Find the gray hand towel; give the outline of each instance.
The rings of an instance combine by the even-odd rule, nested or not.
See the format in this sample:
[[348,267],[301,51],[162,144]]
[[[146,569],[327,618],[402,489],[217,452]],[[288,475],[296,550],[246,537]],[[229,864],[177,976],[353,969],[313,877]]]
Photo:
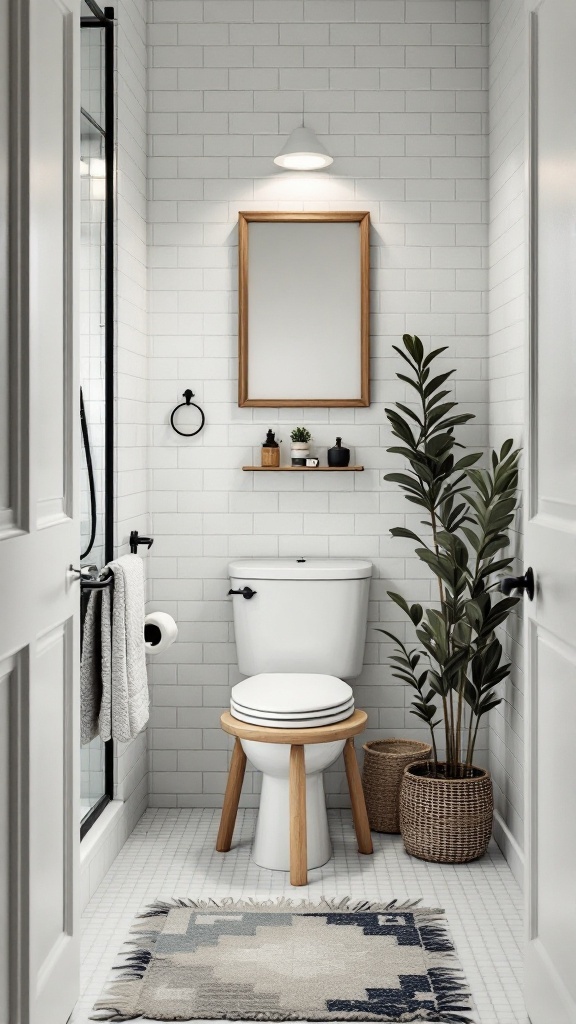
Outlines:
[[99,715],[102,696],[101,652],[101,592],[93,591],[90,596],[84,622],[80,677],[81,741],[83,745],[89,742],[99,734]]
[[99,721],[101,737],[104,741],[113,738],[122,742],[131,740],[142,731],[149,717],[149,700],[144,641],[144,619],[145,611],[143,562],[139,556],[130,554],[110,562],[108,567],[114,574],[114,587],[102,591],[101,635],[102,639],[102,698]]

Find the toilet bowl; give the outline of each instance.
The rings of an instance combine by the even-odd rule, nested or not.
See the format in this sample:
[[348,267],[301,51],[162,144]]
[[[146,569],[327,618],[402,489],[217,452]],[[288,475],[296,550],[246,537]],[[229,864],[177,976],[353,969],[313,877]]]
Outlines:
[[[354,711],[353,689],[345,680],[355,678],[361,672],[365,639],[371,563],[360,559],[266,559],[236,561],[229,566],[233,597],[235,633],[240,671],[249,677],[232,688],[230,713],[241,721],[268,729],[312,729],[346,720]],[[290,744],[241,739],[246,758],[262,775],[262,787],[252,857],[259,866],[288,872],[290,864],[290,801],[289,790]],[[319,867],[331,857],[323,774],[343,752],[344,740],[303,744],[306,778],[307,868]]]
[[[289,772],[290,746],[286,744],[262,743],[250,740],[242,740],[242,746],[248,759],[254,767],[263,774],[258,817],[252,851],[253,860],[259,866],[275,870],[289,871],[290,865],[290,839]],[[306,779],[307,859],[308,869],[318,867],[326,863],[333,854],[329,835],[323,772],[334,763],[343,751],[345,740],[330,743],[306,744],[304,748]]]

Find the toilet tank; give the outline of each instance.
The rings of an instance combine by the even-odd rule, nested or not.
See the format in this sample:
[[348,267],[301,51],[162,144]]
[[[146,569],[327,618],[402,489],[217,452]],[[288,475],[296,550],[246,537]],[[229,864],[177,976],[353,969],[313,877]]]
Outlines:
[[247,587],[255,592],[253,597],[232,596],[239,670],[249,676],[266,672],[310,672],[334,675],[346,680],[359,675],[363,662],[372,563],[359,559],[280,558],[276,559],[244,559],[233,561],[229,566],[231,590],[240,590]]

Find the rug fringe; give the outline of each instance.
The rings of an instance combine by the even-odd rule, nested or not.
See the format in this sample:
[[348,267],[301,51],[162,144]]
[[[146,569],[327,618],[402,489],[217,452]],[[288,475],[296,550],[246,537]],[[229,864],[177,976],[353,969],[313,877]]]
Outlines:
[[[412,1014],[404,1014],[402,1018],[385,1016],[381,1014],[365,1014],[361,1013],[341,1014],[337,1017],[317,1017],[313,1014],[307,1013],[306,1021],[313,1021],[317,1024],[337,1024],[341,1021],[376,1021],[380,1024],[425,1024],[426,1020],[430,1024],[477,1024],[474,1018],[460,1014],[443,1014],[439,1017],[438,1011],[430,1011],[430,1015],[424,1018],[419,1011],[417,1017]],[[255,1014],[251,1013],[228,1014],[224,1017],[219,1013],[217,1017],[205,1012],[201,1020],[218,1021],[252,1021],[269,1022],[269,1024],[281,1024],[292,1021],[301,1021],[302,1017],[295,1014],[276,1015],[272,1013]],[[122,1014],[114,1010],[110,1010],[87,1019],[101,1022],[142,1020],[142,1014]],[[187,1021],[198,1020],[198,1017],[147,1017],[146,1020],[163,1021],[167,1024],[174,1024],[174,1021]]]
[[[408,1024],[412,1022],[423,1024],[427,1021],[431,1024],[475,1024],[475,1019],[467,1013],[446,1012],[428,1011],[428,1016],[423,1017],[421,1012],[405,1014],[401,1017],[378,1014],[368,1014],[361,1012],[343,1012],[337,1017],[330,1018],[336,1024],[340,1021],[356,1021],[361,1022],[374,1021],[383,1024]],[[275,1022],[279,1024],[286,1022],[302,1021],[302,1017],[295,1014],[276,1014],[268,1011],[261,1013],[241,1012],[236,1015],[229,1012],[226,1016],[212,1014],[204,1010],[202,1020],[223,1020],[241,1022]],[[113,1008],[100,1011],[88,1019],[93,1021],[106,1022],[122,1022],[143,1019],[143,1014],[124,1014]],[[175,1021],[191,1021],[199,1018],[174,1016],[160,1018],[146,1016],[145,1020],[154,1020],[167,1022],[171,1024]],[[326,1022],[325,1014],[321,1016],[307,1011],[307,1022]]]
[[423,913],[443,915],[444,911],[440,908],[420,908],[421,898],[400,900],[394,899],[386,903],[349,897],[324,897],[315,903],[305,899],[296,899],[281,897],[264,900],[254,899],[240,899],[236,900],[232,897],[224,897],[220,899],[207,898],[203,899],[174,898],[166,900],[157,900],[148,906],[145,911],[137,916],[141,919],[167,915],[171,909],[186,908],[201,911],[219,910],[234,911],[255,911],[266,909],[276,912],[283,911],[298,912],[305,909],[311,912],[361,912],[368,913],[373,912],[412,911],[417,908]]

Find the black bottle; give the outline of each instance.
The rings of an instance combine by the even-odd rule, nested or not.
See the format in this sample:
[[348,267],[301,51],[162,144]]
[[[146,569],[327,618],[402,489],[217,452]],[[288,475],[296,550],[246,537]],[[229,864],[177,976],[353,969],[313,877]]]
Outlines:
[[268,429],[266,439],[263,443],[263,447],[277,448],[279,447],[278,443],[275,439],[275,433],[270,429]]
[[342,439],[337,437],[335,446],[329,449],[327,455],[329,467],[348,467],[350,460],[350,449],[341,446]]
[[262,467],[269,468],[278,468],[280,464],[280,451],[278,442],[275,439],[275,433],[269,428],[266,439],[262,446],[261,463]]

